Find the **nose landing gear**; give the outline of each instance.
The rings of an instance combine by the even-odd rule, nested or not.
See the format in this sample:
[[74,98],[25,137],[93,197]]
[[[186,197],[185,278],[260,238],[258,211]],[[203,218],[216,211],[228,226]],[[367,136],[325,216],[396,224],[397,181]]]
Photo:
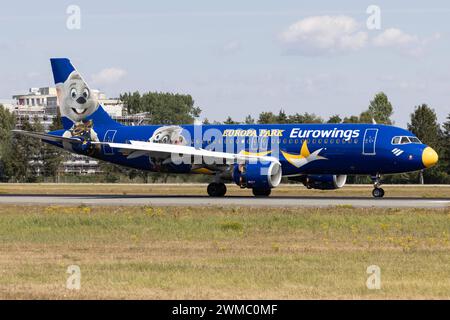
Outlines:
[[383,188],[374,188],[372,192],[373,197],[378,198],[382,198],[384,196],[384,192],[385,193]]
[[380,188],[381,184],[381,176],[382,175],[378,174],[375,176],[370,177],[372,178],[374,184],[374,188],[372,192],[373,197],[377,198],[381,198],[383,197],[385,193],[383,188]]

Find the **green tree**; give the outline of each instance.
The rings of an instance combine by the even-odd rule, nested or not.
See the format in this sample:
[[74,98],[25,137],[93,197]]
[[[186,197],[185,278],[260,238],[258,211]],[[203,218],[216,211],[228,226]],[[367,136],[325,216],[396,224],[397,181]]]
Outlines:
[[235,125],[240,123],[238,122],[234,121],[229,115],[226,120],[223,123],[227,125]]
[[104,178],[104,181],[108,183],[114,183],[119,181],[122,174],[122,170],[126,170],[112,163],[105,161],[99,160],[98,162],[99,164],[99,168],[101,171]]
[[343,120],[343,123],[359,123],[359,121],[360,121],[358,116],[353,116],[355,115],[349,117],[345,117]]
[[190,95],[154,92],[148,92],[141,95],[138,91],[133,93],[134,94],[128,93],[121,94],[120,97],[127,109],[128,113],[140,113],[145,112],[149,114],[151,124],[192,124],[195,118],[200,116],[201,108],[194,106],[194,101]]
[[288,117],[284,111],[284,110],[281,109],[279,112],[278,116],[277,117],[276,122],[280,124],[284,124],[288,123]]
[[392,124],[391,117],[393,113],[393,107],[385,93],[380,92],[375,95],[374,99],[370,103],[368,109],[369,113],[374,120],[378,123],[383,124]]
[[[42,147],[42,168],[44,177],[53,179],[54,183],[58,181],[58,171],[61,164],[64,158],[64,151],[58,147],[45,143],[44,143]],[[59,113],[54,117],[51,125],[48,130],[52,131],[62,129],[62,123],[60,114]]]
[[275,115],[271,112],[261,112],[259,115],[258,124],[272,124],[277,122],[277,116]]
[[[421,104],[423,105],[416,106],[414,111],[410,117],[410,121],[408,124],[408,129],[420,139],[423,143],[428,145],[435,149],[438,155],[442,155],[444,148],[443,143],[444,135],[437,120],[436,112],[426,104]],[[424,181],[428,183],[446,183],[450,182],[448,173],[446,171],[445,164],[441,161],[435,166],[424,171],[423,176]]]
[[255,120],[253,119],[251,115],[247,115],[244,121],[245,124],[255,124]]
[[[11,176],[14,181],[19,182],[37,182],[38,171],[41,169],[38,162],[40,159],[40,155],[41,143],[34,138],[22,135],[17,135],[13,135],[12,143],[13,149],[10,153],[11,169],[12,169]],[[21,129],[27,131],[35,131],[36,125],[31,124],[28,119],[24,119],[21,124]]]
[[293,115],[289,115],[288,119],[289,119],[288,123],[322,123],[324,122],[322,118],[318,116],[317,116],[313,113],[309,113],[305,112],[304,114],[299,114],[297,113]]
[[362,112],[359,117],[358,123],[361,123],[372,124],[374,120],[378,123],[381,123],[377,121],[376,120],[373,116],[371,112],[372,111],[367,110],[363,112]]
[[435,111],[426,104],[421,104],[423,105],[416,106],[414,112],[410,116],[410,121],[407,126],[409,131],[416,135],[422,142],[430,146],[436,150],[440,152],[442,139],[443,135],[439,124],[437,121],[437,117]]
[[4,106],[0,104],[0,181],[7,181],[12,175],[14,171],[14,165],[12,157],[14,150],[12,143],[12,135],[11,131],[15,126],[15,118]]
[[143,112],[143,108],[141,106],[141,97],[140,92],[136,91],[134,93],[130,93],[130,92],[120,95],[119,100],[123,101],[128,113],[131,114]]
[[450,171],[450,112],[447,117],[447,121],[443,123],[443,138],[442,142],[443,146],[441,161],[443,162],[443,166],[447,169],[446,170],[448,174]]
[[342,123],[342,120],[340,116],[336,114],[336,115],[331,116],[328,120],[327,123],[331,123],[335,124]]

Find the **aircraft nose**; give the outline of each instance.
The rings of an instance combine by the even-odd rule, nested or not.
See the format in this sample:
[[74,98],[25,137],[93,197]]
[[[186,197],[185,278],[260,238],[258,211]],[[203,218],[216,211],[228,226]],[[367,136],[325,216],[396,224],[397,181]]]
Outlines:
[[423,165],[427,168],[432,166],[435,165],[438,161],[438,155],[435,150],[430,147],[427,147],[423,150],[422,155],[422,161]]

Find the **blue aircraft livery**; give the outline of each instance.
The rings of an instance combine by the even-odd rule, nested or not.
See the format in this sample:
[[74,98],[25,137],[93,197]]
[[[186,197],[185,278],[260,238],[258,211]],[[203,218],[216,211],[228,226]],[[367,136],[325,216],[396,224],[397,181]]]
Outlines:
[[381,187],[380,175],[420,170],[436,165],[439,156],[432,148],[424,144],[409,131],[392,126],[373,124],[282,124],[222,125],[169,125],[125,126],[113,120],[98,102],[98,97],[90,89],[80,74],[67,58],[54,58],[51,62],[64,129],[46,133],[39,133],[14,130],[15,134],[22,134],[38,138],[45,142],[67,150],[127,167],[156,172],[208,174],[212,176],[206,192],[211,196],[224,196],[227,190],[224,182],[231,181],[243,188],[251,188],[255,196],[269,196],[272,188],[278,187],[283,177],[301,182],[308,188],[323,189],[335,189],[343,187],[346,182],[347,175],[370,175],[374,182],[373,197],[383,197],[384,191]]

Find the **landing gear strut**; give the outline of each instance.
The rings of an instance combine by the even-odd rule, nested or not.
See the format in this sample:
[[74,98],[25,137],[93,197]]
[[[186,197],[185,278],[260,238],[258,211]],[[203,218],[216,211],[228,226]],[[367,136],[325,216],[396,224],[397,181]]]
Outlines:
[[383,188],[380,188],[381,184],[381,176],[382,175],[378,174],[375,176],[371,177],[374,183],[374,188],[372,192],[373,197],[377,198],[381,198],[383,197],[385,193]]
[[212,197],[223,197],[226,193],[227,189],[225,184],[221,182],[213,182],[208,185],[207,190],[208,195]]

